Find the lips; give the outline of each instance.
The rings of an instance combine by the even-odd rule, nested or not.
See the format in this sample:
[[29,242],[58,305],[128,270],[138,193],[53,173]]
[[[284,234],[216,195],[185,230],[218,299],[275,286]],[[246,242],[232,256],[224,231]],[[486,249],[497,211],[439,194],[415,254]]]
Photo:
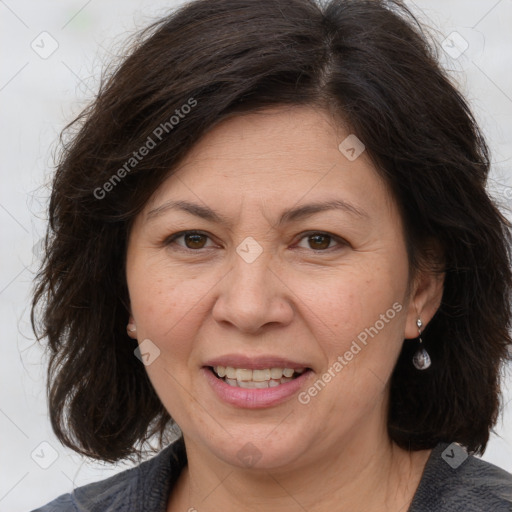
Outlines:
[[252,387],[251,382],[244,382],[242,386],[238,386],[238,381],[236,383],[229,383],[217,376],[210,367],[202,367],[201,372],[207,384],[218,399],[225,403],[238,408],[251,409],[258,409],[276,406],[290,399],[307,386],[313,376],[313,372],[308,370],[284,383],[280,383],[276,386],[261,387]]
[[209,360],[202,368],[202,373],[216,395],[223,401],[235,406],[245,408],[260,408],[271,407],[289,399],[301,389],[310,378],[313,373],[310,367],[305,363],[275,356],[262,356],[252,357],[236,355],[228,355]]

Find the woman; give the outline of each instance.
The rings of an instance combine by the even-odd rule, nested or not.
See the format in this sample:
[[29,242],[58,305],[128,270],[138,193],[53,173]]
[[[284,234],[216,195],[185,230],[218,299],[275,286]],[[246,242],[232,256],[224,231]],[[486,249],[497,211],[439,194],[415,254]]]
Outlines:
[[77,121],[79,129],[63,150],[53,185],[47,253],[34,298],[34,325],[41,313],[40,336],[49,339],[49,396],[52,425],[61,441],[83,455],[110,462],[141,454],[146,442],[156,435],[164,445],[173,426],[179,426],[179,437],[151,460],[107,480],[77,489],[38,510],[165,511],[276,510],[397,511],[512,510],[512,475],[473,456],[484,451],[499,411],[499,374],[510,347],[510,226],[484,191],[490,163],[487,147],[466,103],[437,64],[431,47],[413,16],[397,2],[334,0],[323,6],[311,0],[199,0],[151,26],[104,85],[95,101]]

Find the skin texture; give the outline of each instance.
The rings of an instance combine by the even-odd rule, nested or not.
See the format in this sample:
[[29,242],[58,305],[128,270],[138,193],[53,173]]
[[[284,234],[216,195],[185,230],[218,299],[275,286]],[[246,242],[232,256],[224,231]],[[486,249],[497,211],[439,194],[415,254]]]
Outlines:
[[[152,197],[133,225],[127,250],[127,276],[135,338],[156,344],[161,354],[145,369],[164,405],[183,431],[189,462],[169,500],[169,510],[303,510],[313,511],[336,510],[406,510],[419,481],[430,450],[408,453],[390,441],[386,429],[389,380],[404,339],[417,337],[416,319],[420,316],[425,327],[438,307],[442,292],[442,279],[433,274],[409,275],[407,252],[397,207],[365,152],[350,162],[337,147],[349,135],[325,112],[306,107],[280,107],[223,121],[203,137]],[[296,395],[277,406],[248,410],[221,402],[200,371],[206,360],[226,354],[273,355],[301,362],[313,370],[302,390],[306,390],[342,356],[361,332],[373,325],[397,302],[401,309],[307,405],[299,402]],[[332,199],[344,200],[365,213],[359,216],[348,210],[325,211],[278,226],[277,222],[284,209]],[[170,200],[185,200],[209,207],[229,220],[226,226],[172,208],[147,215]],[[263,252],[249,264],[235,250],[247,236],[256,240]],[[251,468],[236,455],[249,441],[257,448],[260,460]],[[208,236],[197,239],[182,237],[168,244],[165,239],[182,230],[200,230]],[[311,239],[314,233],[332,234],[333,238]]]

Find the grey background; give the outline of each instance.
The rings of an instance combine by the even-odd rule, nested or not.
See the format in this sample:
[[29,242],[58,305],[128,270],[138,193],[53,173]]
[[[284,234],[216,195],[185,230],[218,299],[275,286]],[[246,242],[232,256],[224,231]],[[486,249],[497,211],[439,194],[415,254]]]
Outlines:
[[[26,1],[0,0],[0,41],[2,52],[0,82],[1,142],[0,233],[0,324],[2,328],[0,371],[2,382],[0,389],[0,511],[18,512],[30,510],[79,485],[105,477],[129,466],[125,464],[113,466],[87,462],[58,443],[47,420],[42,351],[34,341],[28,317],[33,273],[37,264],[39,241],[45,229],[46,185],[52,170],[52,151],[56,149],[58,133],[85,105],[96,91],[100,70],[133,31],[143,27],[178,4],[174,1],[112,0]],[[434,31],[434,37],[440,43],[455,30],[459,34],[448,38],[461,50],[467,47],[460,57],[441,52],[443,64],[469,99],[491,147],[493,158],[493,173],[489,188],[505,207],[512,206],[512,178],[510,171],[512,152],[512,0],[434,0],[406,2]],[[512,371],[504,376],[504,412],[483,458],[512,472]],[[58,44],[56,51],[47,57],[52,44]],[[51,36],[39,35],[46,30]]]

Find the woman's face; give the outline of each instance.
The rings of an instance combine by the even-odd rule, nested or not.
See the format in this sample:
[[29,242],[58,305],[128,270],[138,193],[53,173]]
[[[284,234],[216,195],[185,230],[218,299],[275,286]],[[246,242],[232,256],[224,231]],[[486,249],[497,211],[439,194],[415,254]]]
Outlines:
[[205,454],[232,465],[272,468],[309,463],[329,456],[355,442],[381,442],[385,434],[388,382],[405,337],[416,337],[416,301],[407,302],[408,261],[399,212],[364,151],[350,138],[338,149],[349,134],[336,127],[328,114],[305,107],[279,108],[233,118],[218,125],[199,142],[171,177],[159,188],[135,222],[130,235],[127,257],[127,272],[132,318],[148,375],[165,407],[181,428],[187,441]]

